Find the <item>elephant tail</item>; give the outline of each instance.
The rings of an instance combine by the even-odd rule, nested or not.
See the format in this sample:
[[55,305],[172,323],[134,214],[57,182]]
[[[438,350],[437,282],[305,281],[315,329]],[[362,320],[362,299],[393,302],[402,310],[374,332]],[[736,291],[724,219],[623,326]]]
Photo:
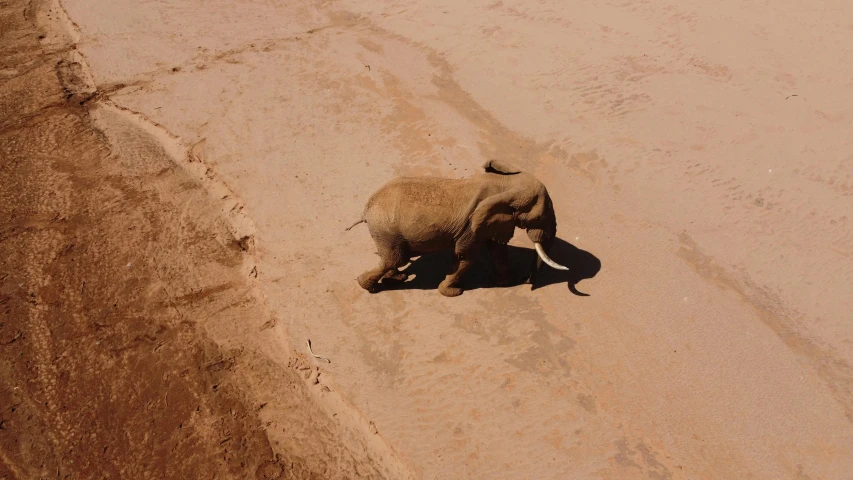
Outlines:
[[366,219],[365,221],[363,218],[359,220],[345,229],[345,231],[348,231],[357,225],[361,224],[362,223],[366,223]]

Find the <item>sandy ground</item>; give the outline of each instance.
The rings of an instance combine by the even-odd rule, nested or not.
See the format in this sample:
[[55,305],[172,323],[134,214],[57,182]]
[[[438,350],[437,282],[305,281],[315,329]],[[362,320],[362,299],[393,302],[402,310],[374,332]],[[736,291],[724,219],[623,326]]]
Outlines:
[[[247,316],[232,316],[209,328],[213,342],[235,341],[258,354],[239,374],[260,380],[281,370],[273,367],[252,373],[279,341],[302,353],[306,338],[333,362],[319,366],[325,388],[311,398],[337,397],[351,422],[350,437],[316,445],[319,452],[372,451],[376,474],[399,479],[409,467],[417,478],[848,478],[853,468],[853,136],[853,4],[846,2],[669,1],[596,3],[572,1],[379,2],[375,0],[334,2],[61,0],[75,27],[75,43],[98,94],[91,104],[99,129],[120,132],[125,121],[146,132],[201,185],[221,218],[252,235],[251,260],[238,268],[271,316],[263,331]],[[541,287],[491,288],[482,271],[472,274],[472,288],[456,299],[436,293],[443,258],[418,260],[408,269],[417,276],[408,288],[367,294],[354,278],[377,261],[364,226],[342,231],[358,217],[369,194],[396,174],[468,175],[489,158],[510,159],[544,180],[555,202],[561,239],[552,256],[573,268],[571,275],[549,274]],[[260,414],[272,449],[283,454],[300,443],[289,440],[287,410]],[[522,266],[532,253],[524,235],[516,235],[513,261]],[[159,224],[183,232],[191,213],[178,213]],[[250,396],[272,386],[249,378],[236,390]],[[210,289],[234,297],[237,284],[210,279]],[[192,205],[198,197],[160,191],[174,205]],[[122,151],[134,159],[140,142],[130,139]]]

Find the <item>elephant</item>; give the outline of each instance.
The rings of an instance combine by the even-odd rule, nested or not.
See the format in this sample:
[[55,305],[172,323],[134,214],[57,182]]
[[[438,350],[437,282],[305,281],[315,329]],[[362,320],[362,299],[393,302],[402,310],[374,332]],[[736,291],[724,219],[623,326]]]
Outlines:
[[512,164],[496,160],[488,160],[483,166],[484,172],[465,178],[449,178],[429,176],[394,178],[370,196],[359,220],[345,230],[365,222],[381,259],[378,266],[361,274],[357,279],[359,286],[372,293],[378,291],[378,281],[385,279],[404,281],[408,276],[398,269],[407,264],[413,257],[452,248],[455,255],[453,267],[438,287],[440,294],[454,298],[464,292],[459,282],[471,265],[480,246],[486,245],[496,265],[496,281],[501,286],[510,282],[507,244],[513,236],[516,227],[523,229],[534,244],[537,255],[528,278],[532,284],[543,262],[556,269],[569,270],[548,257],[547,253],[556,238],[556,219],[552,201],[544,184],[532,175],[522,171]]

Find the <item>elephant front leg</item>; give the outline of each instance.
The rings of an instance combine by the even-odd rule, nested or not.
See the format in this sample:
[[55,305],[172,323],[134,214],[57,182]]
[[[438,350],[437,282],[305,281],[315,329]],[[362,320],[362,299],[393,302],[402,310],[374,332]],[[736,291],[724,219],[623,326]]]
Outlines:
[[457,253],[453,269],[440,284],[438,289],[441,294],[448,297],[454,297],[462,294],[463,290],[459,285],[462,277],[472,265],[472,251],[462,253]]
[[494,282],[499,286],[506,286],[512,283],[512,277],[509,265],[509,259],[508,246],[505,244],[497,242],[489,242],[488,245],[489,252],[493,260],[495,268]]

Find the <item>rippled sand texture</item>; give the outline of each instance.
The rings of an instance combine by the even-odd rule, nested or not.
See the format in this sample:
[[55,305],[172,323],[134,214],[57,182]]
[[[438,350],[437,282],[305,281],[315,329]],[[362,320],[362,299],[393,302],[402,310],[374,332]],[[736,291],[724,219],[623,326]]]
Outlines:
[[[853,84],[853,3],[761,2],[399,1],[334,2],[62,0],[79,33],[78,51],[86,58],[99,92],[120,108],[148,119],[186,148],[232,192],[221,196],[254,223],[258,285],[277,322],[265,335],[280,335],[302,353],[306,336],[333,363],[320,365],[325,384],[354,405],[421,478],[847,478],[853,469],[853,223]],[[468,175],[493,156],[516,162],[545,181],[556,205],[562,243],[554,254],[584,277],[574,294],[554,271],[536,291],[525,284],[499,290],[484,283],[454,299],[435,292],[436,265],[416,261],[417,287],[369,294],[358,288],[354,278],[377,261],[365,226],[346,232],[371,192],[396,174]],[[524,265],[532,245],[517,234],[513,256]]]

